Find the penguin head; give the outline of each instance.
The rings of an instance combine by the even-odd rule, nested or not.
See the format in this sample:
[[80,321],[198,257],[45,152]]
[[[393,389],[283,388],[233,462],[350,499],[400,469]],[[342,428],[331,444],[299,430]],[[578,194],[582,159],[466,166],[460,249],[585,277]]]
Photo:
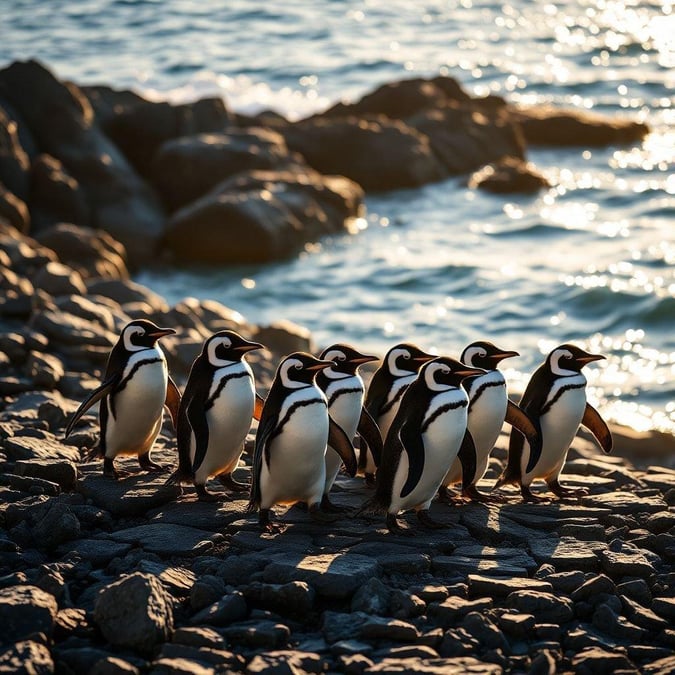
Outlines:
[[455,359],[448,357],[437,357],[424,365],[419,375],[419,379],[423,380],[427,388],[432,391],[444,391],[455,387],[459,387],[463,379],[485,373],[482,369],[471,367],[466,365]]
[[120,338],[126,351],[133,352],[152,348],[160,338],[169,335],[177,333],[174,329],[168,328],[161,328],[149,320],[143,319],[140,319],[129,322],[123,329]]
[[330,373],[345,375],[354,375],[362,364],[377,360],[377,357],[363,354],[346,344],[338,343],[327,348],[320,354],[320,359],[325,360],[332,361],[333,364],[331,368],[327,368],[325,372],[330,378]]
[[383,365],[393,377],[405,377],[418,372],[422,365],[437,357],[424,352],[416,346],[409,343],[402,343],[395,346],[389,350],[384,359]]
[[316,374],[323,369],[334,365],[333,361],[318,359],[310,354],[303,352],[294,352],[285,358],[278,367],[276,377],[280,379],[283,386],[289,389],[296,389],[312,385]]
[[573,375],[580,372],[585,365],[591,362],[606,359],[603,355],[589,353],[582,349],[572,344],[567,343],[559,346],[550,352],[547,358],[546,363],[553,374],[559,376]]
[[242,359],[247,352],[263,348],[262,344],[247,340],[234,331],[228,330],[224,330],[216,333],[206,340],[202,352],[207,358],[210,365],[216,368],[223,367],[242,360]]
[[464,363],[470,366],[481,368],[485,370],[495,370],[500,362],[504,359],[519,356],[519,352],[501,350],[492,343],[487,341],[476,341],[467,346],[462,353],[460,360]]

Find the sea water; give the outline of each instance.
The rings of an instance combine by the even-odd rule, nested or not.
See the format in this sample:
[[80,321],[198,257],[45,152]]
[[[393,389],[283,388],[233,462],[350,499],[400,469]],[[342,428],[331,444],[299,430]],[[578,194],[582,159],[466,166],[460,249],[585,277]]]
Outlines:
[[415,76],[452,75],[473,95],[499,94],[516,103],[547,103],[647,122],[653,132],[642,142],[627,146],[529,149],[528,158],[554,186],[535,195],[496,196],[466,188],[464,176],[415,189],[367,195],[367,215],[354,223],[350,232],[309,245],[297,257],[271,265],[143,271],[137,278],[174,303],[187,295],[217,299],[258,324],[286,318],[309,327],[321,347],[338,340],[380,355],[399,340],[409,340],[432,352],[455,355],[471,340],[486,339],[522,355],[503,364],[511,390],[518,392],[552,346],[571,340],[608,358],[587,368],[589,399],[608,419],[637,428],[675,432],[675,110],[675,16],[672,3],[617,0],[570,0],[561,2],[466,0],[288,0],[282,3],[235,0],[49,0],[0,0],[0,65],[24,58],[39,58],[59,76],[83,84],[103,84],[134,89],[151,98],[180,102],[218,93],[233,110],[250,113],[272,108],[295,120],[342,100],[354,100],[383,83]]

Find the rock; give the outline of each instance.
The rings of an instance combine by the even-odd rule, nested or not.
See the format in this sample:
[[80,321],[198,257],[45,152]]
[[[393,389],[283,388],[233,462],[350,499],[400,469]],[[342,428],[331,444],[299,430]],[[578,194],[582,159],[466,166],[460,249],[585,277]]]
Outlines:
[[[31,183],[30,200],[32,227],[32,231],[38,233],[59,223],[69,223],[71,227],[78,226],[85,226],[91,222],[91,216],[90,209],[83,191],[77,180],[69,173],[58,159],[47,154],[41,154],[34,161],[31,167]],[[65,259],[59,256],[62,261],[68,263]]]
[[615,117],[608,118],[586,110],[562,110],[548,106],[511,107],[511,115],[520,126],[528,143],[536,145],[597,147],[614,144],[631,143],[642,139],[649,131],[648,125],[642,123],[619,119]]
[[346,176],[360,185],[365,191],[379,191],[418,186],[444,178],[449,174],[435,154],[428,137],[401,121],[378,116],[367,119],[352,117],[319,119],[313,118],[280,129],[290,150],[299,152],[311,167],[324,174]]
[[348,598],[366,581],[377,574],[378,566],[376,560],[360,555],[347,553],[342,554],[302,555],[293,553],[286,555],[276,556],[264,571],[264,581],[272,583],[286,583],[294,580],[305,581],[313,587],[319,595],[335,598]]
[[620,552],[608,551],[603,551],[601,555],[602,566],[604,571],[611,577],[615,579],[619,579],[625,576],[648,576],[654,572],[653,566],[642,553],[628,549],[624,549]]
[[273,649],[283,647],[287,645],[290,635],[290,629],[283,624],[270,621],[254,621],[233,625],[223,629],[223,634],[230,643],[243,647],[248,647],[254,649]]
[[90,624],[87,613],[84,609],[78,608],[67,608],[59,610],[57,614],[54,629],[54,638],[57,643],[72,636],[84,638],[92,638],[94,631],[93,626]]
[[244,661],[242,656],[220,648],[192,646],[174,642],[172,643],[165,643],[162,647],[160,654],[160,658],[183,659],[198,663],[206,667],[214,667],[217,672],[230,671],[239,671],[243,669]]
[[297,581],[292,581],[286,584],[263,584],[259,582],[253,582],[243,589],[244,597],[251,606],[264,608],[285,616],[294,616],[305,617],[310,614],[314,606],[315,590],[305,582]]
[[466,600],[462,598],[451,596],[441,603],[431,602],[428,607],[428,614],[436,619],[437,623],[446,628],[454,626],[464,618],[469,613],[475,611],[483,611],[492,608],[493,604],[492,599],[488,597],[471,600]]
[[13,194],[20,200],[25,202],[28,198],[30,159],[23,147],[19,135],[19,126],[15,120],[11,118],[6,109],[0,103],[0,182]]
[[36,241],[56,252],[61,261],[77,272],[85,279],[95,278],[112,279],[128,279],[129,275],[126,265],[126,251],[124,247],[105,231],[74,225],[67,222],[60,222],[43,230],[36,235]]
[[46,69],[36,61],[14,63],[0,71],[0,92],[18,111],[30,128],[42,150],[59,159],[82,188],[91,208],[91,224],[108,231],[125,245],[131,246],[130,253],[134,263],[153,258],[157,241],[163,232],[163,216],[156,198],[136,174],[113,143],[107,139],[96,125],[90,104],[75,85],[61,83]]
[[[2,625],[2,643],[18,642],[33,634],[42,633],[51,637],[58,608],[55,598],[50,594],[34,586],[28,585],[19,585],[11,587],[0,589],[0,625]],[[29,645],[26,649],[31,650]]]
[[226,133],[214,133],[176,138],[165,143],[156,152],[150,171],[150,177],[170,210],[175,210],[201,197],[226,179],[236,174],[256,170],[278,170],[293,162],[286,146],[283,136],[272,130],[259,128],[241,129],[233,128]]
[[471,544],[458,547],[451,556],[432,556],[432,569],[435,574],[469,574],[473,573],[503,576],[525,576],[536,568],[536,562],[524,550],[505,547],[496,548]]
[[473,174],[469,181],[469,187],[482,189],[496,194],[532,193],[551,186],[548,180],[536,170],[533,164],[514,157],[506,157],[498,162],[485,166]]
[[32,528],[32,535],[37,548],[52,549],[67,541],[77,538],[80,533],[80,522],[67,505],[60,502],[48,502],[44,514]]
[[499,675],[504,671],[499,665],[480,661],[474,657],[464,656],[464,657],[431,659],[427,660],[413,659],[392,660],[386,659],[368,668],[367,673],[388,673],[397,672],[409,675],[430,675],[434,674],[457,675]]
[[79,452],[73,448],[63,445],[45,434],[45,437],[39,438],[28,436],[16,436],[6,439],[4,446],[4,450],[10,458],[14,460],[57,459],[62,459],[76,463],[80,459]]
[[595,611],[592,618],[592,623],[596,628],[604,633],[620,640],[625,640],[637,643],[641,642],[646,634],[645,630],[628,621],[624,617],[620,617],[608,604],[600,604]]
[[254,332],[253,339],[262,343],[270,351],[277,355],[286,355],[296,351],[303,351],[311,353],[314,349],[311,333],[305,328],[287,320],[281,320],[272,324],[258,327]]
[[319,673],[323,672],[325,664],[319,655],[306,652],[291,650],[279,650],[256,655],[252,659],[247,666],[246,672],[251,674],[258,673],[269,675],[292,675],[296,673]]
[[654,612],[663,617],[672,621],[675,621],[675,599],[670,598],[656,597],[652,603],[651,608]]
[[109,535],[113,540],[140,545],[144,550],[164,556],[176,556],[190,554],[202,553],[213,547],[212,541],[217,535],[212,533],[210,537],[202,530],[180,525],[158,523],[154,524],[141,525],[116,531]]
[[666,504],[660,496],[643,497],[627,492],[612,492],[605,494],[587,496],[581,498],[582,504],[594,507],[606,507],[610,509],[612,514],[627,515],[638,513],[655,513],[666,509]]
[[50,354],[44,354],[37,352],[32,352],[29,357],[25,366],[25,372],[26,376],[32,379],[35,388],[51,391],[57,387],[65,373],[63,362],[57,356]]
[[430,557],[422,553],[393,553],[379,556],[378,561],[384,574],[394,574],[398,573],[405,574],[423,574],[429,572],[430,568]]
[[557,596],[551,593],[527,590],[515,591],[508,596],[506,600],[506,605],[520,612],[532,614],[536,616],[539,621],[552,622],[561,624],[571,620],[573,616],[572,605],[569,599]]
[[648,675],[669,675],[675,668],[675,656],[671,655],[656,661],[643,667],[643,672]]
[[535,626],[536,620],[532,614],[527,614],[514,612],[499,615],[497,621],[498,624],[503,631],[509,635],[521,639],[530,637]]
[[327,610],[323,612],[321,622],[321,631],[327,642],[332,644],[341,641],[349,641],[357,639],[360,635],[361,628],[370,617],[362,612],[345,613]]
[[650,609],[645,607],[625,596],[624,595],[621,599],[625,615],[628,618],[636,625],[656,633],[662,630],[670,627],[670,623],[664,619],[658,616]]
[[363,639],[370,640],[384,640],[402,642],[415,642],[419,636],[419,632],[413,624],[396,619],[391,619],[384,617],[379,617],[371,616],[367,620],[361,627],[360,634]]
[[174,658],[161,658],[153,662],[152,667],[150,671],[150,675],[214,675],[215,671],[213,668],[205,667],[188,659]]
[[603,593],[608,594],[614,594],[616,591],[616,587],[613,581],[604,574],[600,574],[589,579],[580,586],[572,593],[571,598],[573,602],[577,602],[589,599],[596,595]]
[[164,299],[156,293],[141,284],[131,281],[123,279],[112,279],[93,279],[87,283],[87,292],[91,295],[99,295],[111,299],[118,303],[123,307],[135,303],[142,303],[149,306],[151,312],[165,313],[169,309],[168,305]]
[[41,289],[53,296],[78,294],[83,295],[87,292],[83,281],[80,275],[65,265],[55,262],[50,262],[34,277],[33,282],[37,289]]
[[5,648],[0,648],[0,673],[12,673],[16,675],[52,675],[54,671],[54,664],[48,647],[38,642],[32,641],[20,641],[13,645]]
[[216,602],[226,594],[226,583],[221,579],[212,575],[201,575],[195,582],[190,590],[190,605],[193,610],[198,611]]
[[28,207],[24,202],[10,191],[0,182],[0,218],[5,220],[19,231],[25,233],[29,231],[30,225],[30,215]]
[[624,595],[633,599],[645,606],[650,606],[652,603],[652,594],[648,585],[644,579],[633,579],[617,585],[616,590],[618,594]]
[[380,580],[375,577],[365,582],[354,594],[351,601],[351,608],[352,612],[362,612],[366,614],[387,616],[390,609],[391,593],[391,589],[387,588]]
[[139,669],[129,662],[117,657],[109,656],[96,662],[88,672],[91,675],[139,675]]
[[539,563],[550,563],[558,570],[579,569],[585,571],[593,571],[598,569],[599,561],[596,551],[605,547],[605,543],[581,542],[573,538],[563,537],[559,539],[544,537],[540,537],[530,542],[530,549],[533,556]]
[[509,650],[509,645],[505,637],[501,631],[488,617],[483,615],[478,612],[471,612],[462,620],[462,625],[472,636],[478,640],[483,648],[488,649],[498,649],[504,651]]
[[192,617],[191,623],[196,625],[205,624],[216,626],[225,626],[242,619],[245,618],[248,612],[248,608],[243,595],[239,591],[223,596],[219,601],[200,611]]
[[579,673],[579,675],[611,675],[618,672],[627,674],[632,673],[637,674],[639,671],[627,657],[625,654],[607,651],[600,648],[592,647],[574,656],[572,660],[572,664],[575,673]]
[[123,577],[103,589],[97,598],[94,610],[94,620],[106,639],[112,644],[119,647],[135,649],[143,653],[150,653],[159,644],[168,640],[173,630],[173,612],[170,597],[156,578],[150,575],[137,572]]
[[221,183],[204,196],[174,213],[169,220],[164,245],[177,262],[230,263],[265,262],[289,256],[307,243],[327,234],[344,231],[348,221],[361,215],[363,192],[355,183],[341,176],[323,176],[309,169],[303,172],[253,171],[237,175]]
[[180,627],[174,633],[172,639],[173,643],[196,647],[203,647],[219,649],[225,646],[225,642],[222,636],[214,630],[206,627]]
[[101,649],[89,647],[69,647],[67,648],[60,648],[56,651],[55,656],[56,665],[59,671],[78,673],[89,673],[99,661],[109,658],[109,654]]
[[479,575],[472,575],[468,575],[469,593],[474,597],[505,597],[517,590],[525,590],[551,592],[553,589],[552,585],[547,581],[532,579],[524,579],[521,577],[499,578],[495,578]]

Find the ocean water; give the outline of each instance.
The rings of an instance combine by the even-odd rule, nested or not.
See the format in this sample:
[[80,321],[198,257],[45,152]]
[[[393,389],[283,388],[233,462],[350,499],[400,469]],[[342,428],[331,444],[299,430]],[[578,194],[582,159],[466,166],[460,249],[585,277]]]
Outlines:
[[503,364],[513,392],[522,391],[530,373],[554,345],[571,340],[608,358],[586,369],[590,399],[608,419],[642,430],[654,428],[675,434],[675,62],[675,16],[672,1],[568,0],[557,2],[473,0],[289,0],[279,3],[238,0],[12,0],[0,0],[0,66],[20,58],[39,58],[59,75],[81,83],[133,88],[152,98],[183,101],[220,93],[232,109],[250,113],[270,108],[297,119],[341,100],[354,100],[381,83],[414,76],[452,75],[473,94],[499,93],[514,102],[573,106],[647,122],[653,131],[642,143],[631,147],[532,149],[528,157],[556,186],[534,196],[495,196],[467,189],[459,177],[413,190],[367,196],[368,216],[354,224],[353,232],[309,245],[298,257],[271,265],[213,269],[150,270],[137,278],[174,302],[188,295],[220,300],[256,323],[286,318],[310,327],[320,346],[340,339],[380,355],[399,340],[412,340],[427,350],[456,355],[470,340],[489,339],[522,355]]

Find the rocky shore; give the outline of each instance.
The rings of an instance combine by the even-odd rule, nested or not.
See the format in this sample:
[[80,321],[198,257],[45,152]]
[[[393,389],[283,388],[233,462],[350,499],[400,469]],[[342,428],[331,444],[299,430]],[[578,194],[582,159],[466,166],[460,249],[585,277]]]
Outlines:
[[[277,515],[288,527],[279,535],[260,534],[256,517],[245,514],[246,499],[224,495],[222,503],[198,503],[193,489],[164,485],[176,461],[174,431],[166,421],[152,457],[166,468],[166,475],[144,474],[131,459],[118,462],[130,473],[117,482],[103,477],[101,463],[81,461],[98,437],[97,415],[90,413],[66,441],[62,437],[69,416],[100,381],[106,358],[124,323],[143,316],[178,332],[162,341],[172,374],[181,387],[205,337],[229,327],[267,346],[249,357],[263,396],[280,357],[296,349],[317,350],[306,330],[286,323],[255,327],[231,307],[188,298],[174,306],[129,278],[129,269],[163,256],[213,260],[197,250],[200,231],[211,232],[209,250],[246,260],[246,245],[263,259],[284,255],[324,232],[341,228],[360,212],[363,190],[384,189],[470,172],[493,161],[523,170],[525,142],[572,142],[586,132],[583,143],[633,141],[645,128],[552,111],[516,111],[500,99],[470,99],[448,78],[388,85],[350,106],[340,105],[318,117],[292,124],[271,114],[245,120],[214,99],[183,106],[149,102],[132,93],[61,83],[39,64],[27,62],[0,71],[0,437],[0,672],[77,674],[290,673],[669,673],[675,670],[675,478],[672,437],[614,428],[616,455],[603,458],[585,438],[575,440],[564,478],[591,493],[579,500],[526,506],[511,492],[505,505],[433,505],[432,515],[449,529],[407,537],[388,534],[383,522],[346,516],[319,526],[298,508]],[[339,477],[334,502],[356,509],[369,494],[362,480]],[[506,439],[501,437],[483,487],[493,483],[504,462]],[[249,478],[251,435],[236,478]],[[351,161],[340,165],[329,147],[340,147]],[[223,219],[238,228],[234,234],[216,230]],[[558,133],[548,123],[558,115],[563,117]]]

